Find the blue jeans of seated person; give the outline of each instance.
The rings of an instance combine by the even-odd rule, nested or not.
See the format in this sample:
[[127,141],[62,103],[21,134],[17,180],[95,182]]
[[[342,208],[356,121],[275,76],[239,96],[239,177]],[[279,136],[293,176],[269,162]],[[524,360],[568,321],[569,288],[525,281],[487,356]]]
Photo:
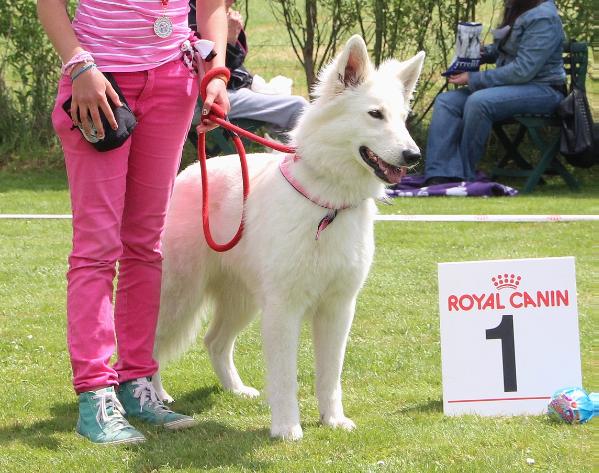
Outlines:
[[[290,131],[297,123],[299,117],[308,103],[302,96],[288,95],[263,94],[252,91],[250,88],[242,88],[238,90],[227,90],[231,107],[228,117],[232,120],[239,119],[250,119],[265,122],[273,133],[281,133]],[[199,124],[201,115],[201,102],[197,102],[192,123],[194,125]]]
[[425,178],[442,177],[459,178],[470,181],[475,179],[476,166],[485,152],[486,144],[494,122],[503,120],[520,113],[552,113],[563,98],[563,94],[547,85],[529,83],[486,88],[473,92],[467,87],[440,94],[435,101],[431,123],[428,132],[425,166]]

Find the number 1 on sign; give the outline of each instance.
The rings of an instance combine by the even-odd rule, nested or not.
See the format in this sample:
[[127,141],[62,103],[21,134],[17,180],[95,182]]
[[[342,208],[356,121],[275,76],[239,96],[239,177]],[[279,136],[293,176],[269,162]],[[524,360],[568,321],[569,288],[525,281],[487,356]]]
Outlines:
[[513,323],[513,315],[503,315],[500,324],[494,328],[486,330],[486,340],[496,339],[500,339],[502,347],[502,357],[504,386],[504,392],[513,392],[517,391],[516,365],[515,360],[514,328]]

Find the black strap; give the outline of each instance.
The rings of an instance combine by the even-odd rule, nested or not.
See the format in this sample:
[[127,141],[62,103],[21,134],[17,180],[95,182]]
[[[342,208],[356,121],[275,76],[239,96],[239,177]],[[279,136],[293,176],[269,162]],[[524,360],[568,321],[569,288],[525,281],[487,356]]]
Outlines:
[[575,70],[575,65],[572,51],[571,47],[571,43],[569,43],[569,50],[568,55],[569,53],[570,73],[570,83],[569,92],[572,92],[573,90],[576,86],[576,82],[575,77],[576,77]]

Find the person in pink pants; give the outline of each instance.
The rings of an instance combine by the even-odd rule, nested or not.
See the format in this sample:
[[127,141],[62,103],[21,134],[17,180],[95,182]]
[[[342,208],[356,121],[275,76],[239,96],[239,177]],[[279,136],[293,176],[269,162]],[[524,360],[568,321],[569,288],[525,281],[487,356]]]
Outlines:
[[[183,63],[181,45],[191,36],[187,21],[188,0],[172,0],[104,2],[100,0],[80,0],[72,24],[67,15],[64,0],[37,0],[40,20],[64,64],[51,121],[63,146],[73,214],[73,237],[67,277],[67,338],[73,373],[74,388],[79,397],[78,433],[96,443],[137,443],[145,440],[144,436],[129,424],[125,417],[134,417],[171,430],[194,425],[194,418],[171,411],[157,398],[150,379],[159,368],[152,355],[160,298],[162,254],[161,241],[169,199],[198,93],[198,77]],[[111,127],[117,126],[110,104],[121,105],[119,97],[105,76],[106,71],[112,73],[138,124],[123,145],[106,153],[97,151],[74,125],[79,125],[89,134],[94,126],[99,139],[106,135],[99,114],[105,114]],[[202,26],[203,38],[214,43],[215,59],[204,64],[205,70],[224,66],[227,22],[223,0],[198,1],[197,20]],[[215,102],[228,111],[225,76],[216,76],[208,85],[208,96],[203,109],[207,112]],[[69,114],[62,107],[69,96],[73,99]],[[110,365],[116,347],[117,363]]]

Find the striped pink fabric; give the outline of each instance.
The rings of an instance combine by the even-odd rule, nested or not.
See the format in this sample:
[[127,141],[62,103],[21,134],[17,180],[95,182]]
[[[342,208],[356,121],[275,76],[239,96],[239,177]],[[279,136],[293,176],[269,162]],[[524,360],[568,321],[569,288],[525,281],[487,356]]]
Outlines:
[[113,72],[144,71],[158,66],[181,56],[180,45],[189,38],[188,15],[189,9],[188,0],[169,0],[165,12],[173,24],[173,33],[167,38],[159,38],[153,31],[154,21],[162,15],[164,10],[160,0],[80,0],[72,23],[75,33],[83,48],[92,53],[99,70]]

